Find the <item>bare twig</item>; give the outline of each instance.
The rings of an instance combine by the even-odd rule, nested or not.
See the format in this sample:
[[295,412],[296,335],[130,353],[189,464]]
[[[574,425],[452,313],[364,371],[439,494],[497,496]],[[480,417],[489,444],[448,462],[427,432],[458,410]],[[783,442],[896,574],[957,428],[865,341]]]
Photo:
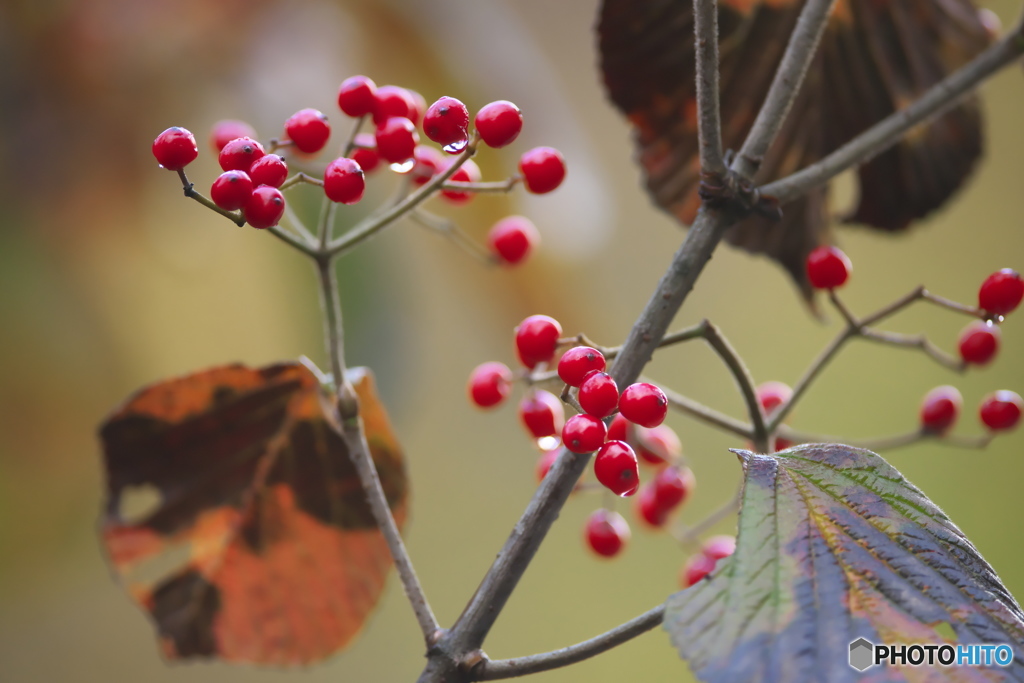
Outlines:
[[474,182],[452,181],[445,182],[440,189],[444,190],[474,193],[509,193],[522,178],[519,176],[513,176],[504,181],[484,182]]
[[446,237],[468,253],[486,265],[494,266],[497,262],[491,253],[471,238],[452,221],[448,219],[418,210],[414,210],[407,214],[406,218],[424,227],[434,231]]
[[866,439],[857,439],[851,440],[847,437],[813,434],[797,431],[783,425],[779,429],[778,435],[797,444],[806,443],[840,443],[873,451],[890,450],[911,445],[925,441],[932,441],[939,444],[961,448],[984,449],[994,437],[992,433],[976,436],[966,436],[951,434],[942,434],[920,429],[902,434]]
[[727,366],[738,386],[746,404],[752,424],[752,432],[751,437],[756,449],[760,452],[767,452],[769,448],[769,432],[766,427],[765,420],[754,386],[754,382],[748,370],[739,356],[715,326],[709,322],[705,321],[705,338]]
[[721,132],[719,89],[718,20],[717,0],[694,0],[696,73],[696,93],[698,113],[698,134],[700,146],[700,162],[702,172],[721,175],[727,170],[723,158],[723,148]]
[[739,510],[742,493],[740,488],[735,495],[726,503],[692,526],[686,527],[681,526],[673,531],[674,538],[683,546],[687,548],[692,548],[698,545],[700,537],[712,528],[719,522],[733,514]]
[[923,334],[909,335],[866,329],[862,328],[858,334],[865,339],[896,346],[919,349],[940,364],[947,368],[957,372],[963,372],[968,365],[962,360],[956,358],[937,347]]
[[762,194],[773,196],[784,204],[825,183],[844,171],[866,162],[898,142],[911,128],[947,110],[998,70],[1014,62],[1024,51],[1024,23],[1019,23],[1015,28],[969,63],[934,86],[908,107],[889,116],[821,160],[794,174],[761,187]]
[[279,188],[282,191],[290,188],[298,184],[303,183],[321,187],[323,187],[324,183],[323,180],[319,179],[300,171],[295,174],[283,182]]
[[654,628],[662,623],[665,606],[661,605],[603,634],[577,644],[550,652],[525,657],[502,660],[486,660],[473,669],[470,679],[480,681],[506,679],[536,673],[569,665],[593,657],[636,637]]
[[696,401],[663,386],[659,385],[665,394],[670,406],[695,418],[707,424],[750,441],[754,439],[752,426],[707,407]]
[[[751,180],[759,168],[768,149],[778,133],[806,75],[827,22],[829,15],[836,0],[807,0],[796,24],[765,100],[743,145],[732,165],[732,170],[747,180]],[[761,194],[769,194],[764,189]]]

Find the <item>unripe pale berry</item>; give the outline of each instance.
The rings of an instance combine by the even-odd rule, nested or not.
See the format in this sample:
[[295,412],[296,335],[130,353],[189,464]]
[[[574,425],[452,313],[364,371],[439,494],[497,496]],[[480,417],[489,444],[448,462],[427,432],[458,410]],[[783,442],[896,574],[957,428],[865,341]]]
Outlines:
[[165,130],[156,137],[152,145],[152,152],[161,166],[168,170],[175,171],[182,169],[198,157],[198,148],[193,134],[185,128],[173,127]]
[[808,256],[806,263],[806,272],[811,285],[818,289],[831,289],[841,286],[847,281],[852,270],[851,260],[837,247],[826,245],[815,248]]
[[736,549],[736,540],[734,536],[728,535],[720,535],[709,538],[702,546],[701,553],[716,562],[732,555]]
[[497,406],[510,394],[513,377],[511,370],[501,362],[487,362],[476,367],[471,373],[468,386],[468,391],[471,401],[480,408],[488,408]]
[[536,194],[543,194],[555,190],[562,182],[566,175],[566,168],[564,159],[559,151],[550,147],[538,147],[528,151],[521,156],[519,166],[526,187],[529,192]]
[[518,136],[522,129],[523,119],[522,113],[516,105],[506,100],[499,100],[486,105],[475,115],[474,126],[483,142],[493,148],[503,147],[513,142]]

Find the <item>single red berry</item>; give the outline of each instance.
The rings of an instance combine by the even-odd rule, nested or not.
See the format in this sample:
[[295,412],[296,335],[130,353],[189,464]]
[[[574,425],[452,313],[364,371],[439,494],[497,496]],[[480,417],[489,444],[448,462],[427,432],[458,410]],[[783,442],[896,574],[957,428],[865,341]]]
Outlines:
[[254,184],[250,177],[244,171],[225,171],[212,184],[210,194],[212,201],[221,208],[230,211],[240,209],[247,204],[252,193]]
[[233,170],[240,170],[248,172],[253,163],[266,154],[261,144],[257,141],[247,137],[242,137],[230,141],[224,146],[219,154],[218,160],[221,167],[224,171]]
[[638,490],[640,481],[637,458],[633,450],[625,441],[609,441],[602,445],[595,456],[594,463],[595,474],[599,482],[618,496],[625,497],[635,494]]
[[490,230],[488,236],[488,243],[491,251],[503,264],[515,265],[525,260],[531,251],[540,241],[539,233],[533,223],[527,218],[520,216],[509,216],[497,222]]
[[701,553],[691,556],[684,565],[680,577],[680,583],[685,588],[692,586],[699,582],[711,573],[715,567],[716,561]]
[[277,225],[284,213],[285,207],[285,201],[281,192],[276,188],[269,186],[261,186],[254,189],[243,211],[246,220],[252,227],[260,229],[268,228]]
[[789,449],[796,445],[796,443],[792,441],[782,437],[776,437],[775,440],[774,452],[777,452]]
[[347,204],[357,203],[362,197],[365,187],[365,180],[363,171],[355,161],[343,156],[332,161],[327,167],[324,174],[323,186],[326,196],[332,201]]
[[522,422],[529,432],[537,439],[559,435],[565,421],[563,404],[558,397],[544,390],[537,390],[524,397],[519,406],[519,414]]
[[971,323],[961,332],[958,342],[958,346],[961,357],[965,363],[977,365],[985,365],[993,359],[998,351],[1001,334],[998,327],[988,322],[978,320]]
[[[633,446],[641,462],[653,465],[659,465],[676,460],[681,456],[682,446],[678,436],[672,428],[663,424],[650,429],[639,427],[634,428],[633,438],[627,439]],[[628,420],[623,417],[623,422],[628,424]]]
[[268,185],[274,187],[280,187],[287,178],[288,169],[285,160],[280,156],[276,154],[267,154],[253,162],[249,170],[249,175],[252,181],[255,186],[264,185]]
[[666,396],[657,386],[647,383],[636,383],[627,387],[622,393],[619,403],[619,410],[625,418],[634,423],[644,427],[652,428],[661,424],[667,415],[668,403]]
[[[481,178],[481,174],[479,168],[475,162],[470,159],[463,162],[462,166],[450,177],[449,181],[473,183],[479,182]],[[463,204],[469,201],[475,196],[473,192],[454,190],[443,190],[440,195],[448,201],[455,204]],[[445,163],[443,168],[448,168],[449,163]]]
[[612,557],[618,554],[629,540],[631,535],[630,529],[624,518],[616,512],[602,509],[598,509],[589,516],[585,528],[585,536],[587,544],[594,552],[603,557]]
[[307,108],[298,111],[285,121],[285,134],[300,151],[307,153],[316,153],[324,147],[330,135],[330,127],[326,116],[317,109]]
[[959,391],[953,386],[945,385],[934,388],[925,395],[920,410],[920,417],[922,429],[927,432],[935,434],[941,434],[949,430],[955,423],[962,407],[962,397]]
[[515,343],[518,356],[523,365],[529,368],[535,367],[538,363],[550,361],[555,353],[558,340],[562,333],[562,328],[558,321],[546,315],[536,315],[526,317],[515,330]]
[[662,527],[668,518],[669,510],[660,507],[656,498],[653,486],[649,483],[641,486],[638,493],[634,499],[634,508],[638,517],[651,527]]
[[668,467],[660,471],[655,477],[652,484],[655,497],[658,505],[667,511],[671,510],[685,502],[695,486],[695,478],[692,471],[687,467]]
[[1024,411],[1024,401],[1017,393],[1006,390],[1000,390],[986,397],[981,404],[979,413],[982,421],[988,428],[994,431],[1010,430],[1017,426]]
[[561,448],[554,448],[544,452],[537,460],[535,471],[537,481],[539,482],[543,480],[554,464],[561,452]]
[[568,418],[562,430],[562,442],[567,449],[575,453],[590,453],[601,447],[605,440],[607,429],[603,421],[587,414],[579,414]]
[[550,192],[557,188],[565,178],[566,168],[564,159],[559,151],[550,147],[538,147],[528,151],[520,157],[519,168],[528,191],[535,194],[542,194]]
[[482,408],[489,408],[499,404],[510,394],[513,374],[507,366],[499,362],[487,362],[476,367],[471,373],[468,386],[469,395],[473,403]]
[[379,155],[391,164],[403,164],[413,158],[418,139],[415,127],[410,119],[403,117],[390,117],[376,129],[375,136]]
[[351,117],[358,118],[374,112],[377,107],[376,86],[372,80],[364,76],[357,75],[346,79],[340,85],[337,101],[342,112]]
[[630,438],[628,438],[631,428],[636,427],[620,414],[615,416],[608,427],[607,440],[616,440],[625,441],[635,446]]
[[606,360],[601,352],[588,346],[576,346],[568,350],[562,355],[557,368],[559,376],[568,386],[579,387],[590,373],[604,371],[606,364]]
[[198,148],[193,134],[185,128],[173,127],[165,130],[156,137],[152,145],[152,152],[161,166],[168,170],[175,171],[182,169],[198,157]]
[[619,398],[618,389],[614,379],[608,374],[604,372],[596,372],[590,374],[580,387],[577,399],[585,412],[599,418],[607,417],[616,411]]
[[377,151],[375,135],[367,133],[361,133],[356,135],[354,140],[355,146],[352,153],[351,158],[358,163],[365,173],[370,173],[378,167],[380,163],[380,157]]
[[414,122],[418,120],[417,103],[409,90],[398,86],[388,85],[376,88],[375,95],[376,101],[373,113],[374,124],[380,126],[390,117],[402,117],[407,118]]
[[825,245],[817,247],[808,255],[806,263],[806,270],[808,278],[812,286],[818,289],[832,289],[843,285],[847,280],[852,270],[851,260],[837,247]]
[[781,382],[775,381],[770,381],[762,384],[757,387],[755,392],[759,402],[766,416],[771,416],[776,409],[791,398],[792,394],[792,389],[787,385]]
[[518,136],[522,129],[523,123],[523,117],[519,108],[511,102],[504,100],[499,100],[486,105],[475,115],[474,126],[483,142],[493,148],[503,147],[513,142]]
[[1002,269],[992,274],[984,281],[979,290],[979,307],[990,315],[1001,316],[1009,313],[1016,309],[1024,297],[1024,279],[1017,271],[1010,269]]
[[701,552],[704,556],[716,562],[734,554],[736,547],[736,540],[734,536],[728,535],[720,535],[709,538],[702,546]]
[[215,153],[219,153],[228,142],[235,139],[243,137],[256,138],[256,131],[251,125],[244,121],[229,119],[216,122],[211,129],[210,139],[210,143],[213,148]]
[[443,147],[445,151],[451,154],[459,153],[466,145],[468,141],[468,133],[469,117],[467,108],[462,102],[454,98],[443,96],[431,105],[425,112],[422,125],[424,132],[429,139]]
[[427,183],[439,172],[446,167],[447,160],[441,152],[432,146],[422,145],[418,145],[414,151],[414,165],[411,170],[411,176],[413,181],[417,186],[421,186]]

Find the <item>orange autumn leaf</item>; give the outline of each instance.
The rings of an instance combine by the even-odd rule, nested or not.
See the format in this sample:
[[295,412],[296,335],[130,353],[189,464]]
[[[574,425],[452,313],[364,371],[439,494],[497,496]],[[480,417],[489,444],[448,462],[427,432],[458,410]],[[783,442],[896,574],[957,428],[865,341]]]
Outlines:
[[[349,644],[374,608],[392,563],[387,546],[373,519],[326,394],[314,373],[299,363],[284,363],[257,369],[231,364],[142,388],[104,422],[100,429],[107,480],[107,501],[102,523],[102,541],[114,570],[132,596],[154,619],[164,654],[169,658],[204,657],[277,665],[303,664],[324,658]],[[357,391],[370,449],[392,511],[400,527],[406,516],[407,487],[402,455],[367,369],[354,369],[348,374]]]

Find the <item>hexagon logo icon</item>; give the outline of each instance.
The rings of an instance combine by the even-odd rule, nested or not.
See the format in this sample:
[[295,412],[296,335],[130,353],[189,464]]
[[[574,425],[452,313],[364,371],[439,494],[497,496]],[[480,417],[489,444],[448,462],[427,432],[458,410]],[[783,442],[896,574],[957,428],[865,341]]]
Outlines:
[[849,662],[850,666],[861,672],[873,665],[873,652],[874,648],[871,642],[862,637],[850,643],[849,649]]

